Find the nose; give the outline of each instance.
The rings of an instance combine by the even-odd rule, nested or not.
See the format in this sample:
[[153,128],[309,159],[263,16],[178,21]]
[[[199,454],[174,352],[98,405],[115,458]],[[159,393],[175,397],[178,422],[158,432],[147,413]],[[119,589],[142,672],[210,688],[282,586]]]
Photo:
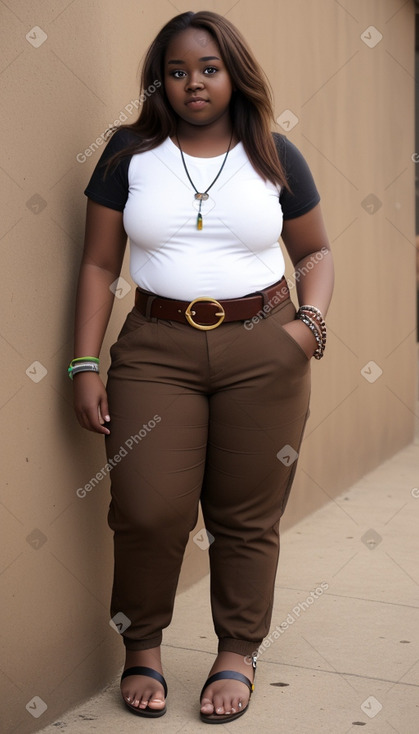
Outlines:
[[200,79],[195,75],[194,75],[190,77],[189,78],[186,86],[188,91],[193,91],[198,89],[202,89],[204,85],[202,80]]

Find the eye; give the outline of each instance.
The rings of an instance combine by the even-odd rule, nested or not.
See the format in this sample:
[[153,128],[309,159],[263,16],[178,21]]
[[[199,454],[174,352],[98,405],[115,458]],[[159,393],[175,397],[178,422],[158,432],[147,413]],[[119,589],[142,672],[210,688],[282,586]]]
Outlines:
[[181,70],[176,70],[172,72],[171,75],[172,76],[177,79],[183,78],[186,74],[187,73]]
[[204,73],[211,75],[217,72],[218,70],[217,68],[213,66],[210,66],[205,68]]

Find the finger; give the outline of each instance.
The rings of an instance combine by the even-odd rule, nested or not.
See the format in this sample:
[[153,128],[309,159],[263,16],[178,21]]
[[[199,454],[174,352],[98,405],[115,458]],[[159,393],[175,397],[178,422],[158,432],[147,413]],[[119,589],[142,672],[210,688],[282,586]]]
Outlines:
[[99,424],[101,428],[101,432],[107,434],[105,435],[110,435],[110,431],[105,425],[105,419],[107,423],[109,419],[110,420],[109,416],[105,416],[105,418],[103,418],[101,408],[102,407],[98,406],[98,418]]
[[110,433],[108,429],[100,422],[99,408],[92,408],[84,412],[84,421],[85,425],[84,427],[88,430],[102,434],[106,434]]
[[[105,423],[109,423],[110,421],[109,409],[106,394],[100,401],[99,406],[99,419],[102,426]],[[106,433],[110,433],[109,429]]]

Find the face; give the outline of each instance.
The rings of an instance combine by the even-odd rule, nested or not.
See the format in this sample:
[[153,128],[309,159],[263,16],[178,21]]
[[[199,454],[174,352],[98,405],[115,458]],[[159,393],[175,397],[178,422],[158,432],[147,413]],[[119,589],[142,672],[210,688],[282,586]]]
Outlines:
[[165,90],[171,106],[182,121],[190,125],[209,125],[229,115],[229,104],[233,88],[230,76],[223,62],[217,45],[211,35],[203,29],[190,28],[174,37],[168,46],[165,57]]

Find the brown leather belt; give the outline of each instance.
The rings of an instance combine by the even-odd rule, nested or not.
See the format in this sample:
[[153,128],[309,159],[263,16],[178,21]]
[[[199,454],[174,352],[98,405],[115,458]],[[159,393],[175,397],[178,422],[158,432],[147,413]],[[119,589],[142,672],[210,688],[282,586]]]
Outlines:
[[189,324],[198,330],[209,330],[217,328],[222,322],[245,321],[257,316],[262,319],[275,307],[290,297],[288,286],[284,276],[280,281],[266,289],[241,298],[218,301],[208,296],[201,296],[188,303],[183,301],[161,297],[137,288],[135,298],[135,306],[147,318],[156,318],[175,321]]

